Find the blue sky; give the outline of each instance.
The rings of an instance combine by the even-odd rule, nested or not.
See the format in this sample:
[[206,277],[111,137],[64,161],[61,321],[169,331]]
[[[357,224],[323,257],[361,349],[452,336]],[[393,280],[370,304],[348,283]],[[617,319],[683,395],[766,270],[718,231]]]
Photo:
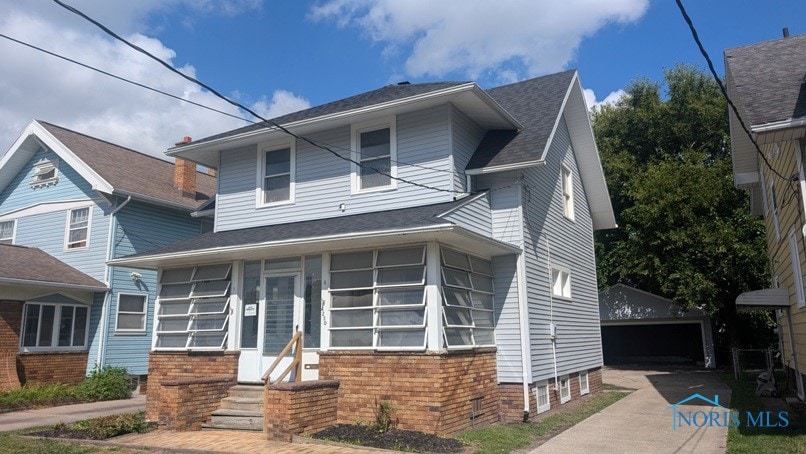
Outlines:
[[[182,69],[265,115],[272,116],[338,99],[399,81],[474,80],[485,88],[570,68],[578,69],[590,103],[611,100],[637,76],[661,81],[663,70],[681,62],[706,67],[673,0],[578,0],[548,1],[526,0],[376,0],[319,0],[315,1],[267,0],[139,0],[135,2],[110,2],[106,0],[66,0],[78,8]],[[0,94],[0,153],[9,147],[31,118],[42,119],[156,155],[187,134],[197,139],[242,125],[235,120],[132,87],[0,39]],[[115,42],[49,0],[0,0],[0,32],[191,100],[238,114],[236,110]],[[684,2],[721,75],[723,49],[781,37],[781,28],[788,26],[792,35],[806,33],[806,1],[689,0]]]

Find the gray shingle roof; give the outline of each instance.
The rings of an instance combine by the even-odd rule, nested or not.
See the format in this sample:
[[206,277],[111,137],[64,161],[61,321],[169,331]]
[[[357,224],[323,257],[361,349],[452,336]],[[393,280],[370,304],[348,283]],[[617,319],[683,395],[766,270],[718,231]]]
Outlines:
[[524,126],[523,131],[489,131],[483,139],[466,167],[467,170],[522,163],[536,160],[541,158],[558,116],[570,84],[575,73],[575,69],[561,72],[487,90],[492,97]]
[[779,39],[726,50],[725,57],[730,72],[729,76],[738,93],[749,122],[754,126],[806,117],[806,87],[804,83],[806,75],[806,34],[792,37]]
[[103,283],[83,273],[48,254],[40,249],[13,245],[0,244],[0,280],[9,279],[35,282],[63,284],[69,286],[83,286],[101,289],[106,287]]
[[[274,123],[284,125],[290,123],[374,105],[440,90],[463,84],[468,82],[436,82],[430,83],[392,85],[310,108],[270,119]],[[194,144],[225,138],[264,128],[267,126],[262,123],[258,123],[193,141]]]
[[450,222],[437,216],[468,201],[464,198],[456,201],[410,208],[367,213],[347,216],[227,231],[206,233],[192,238],[143,253],[127,256],[127,258],[152,256],[248,245],[290,240],[301,240],[323,236],[432,226],[450,224]]
[[173,187],[174,165],[169,162],[102,140],[42,121],[37,121],[58,140],[95,171],[114,188],[133,194],[137,194],[184,206],[193,211],[207,201],[215,192],[216,185],[215,178],[201,172],[197,172],[196,182],[197,192],[195,198],[183,197],[181,192]]

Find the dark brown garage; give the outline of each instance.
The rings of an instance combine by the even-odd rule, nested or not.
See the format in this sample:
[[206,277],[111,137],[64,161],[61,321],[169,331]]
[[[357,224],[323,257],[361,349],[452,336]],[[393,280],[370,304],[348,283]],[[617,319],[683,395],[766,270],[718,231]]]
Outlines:
[[633,325],[621,325],[601,326],[604,365],[643,362],[681,363],[694,364],[704,364],[704,355],[702,339],[702,331],[700,323],[681,323],[683,324]]

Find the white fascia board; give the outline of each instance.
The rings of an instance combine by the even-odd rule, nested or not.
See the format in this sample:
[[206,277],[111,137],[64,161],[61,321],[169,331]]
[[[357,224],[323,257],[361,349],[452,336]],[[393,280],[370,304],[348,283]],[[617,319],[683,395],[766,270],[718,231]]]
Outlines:
[[30,124],[33,128],[32,132],[39,141],[47,148],[53,151],[88,182],[90,183],[93,190],[109,194],[113,194],[114,188],[96,172],[79,158],[40,124],[35,120]]
[[[301,130],[307,131],[318,128],[330,122],[349,121],[351,117],[357,117],[369,114],[380,114],[389,115],[386,111],[412,104],[430,101],[443,97],[449,98],[464,92],[472,92],[483,102],[496,111],[516,128],[522,129],[522,125],[496,102],[482,89],[472,82],[409,97],[371,105],[364,107],[306,119],[281,125],[291,131],[297,133]],[[275,134],[286,134],[274,126],[267,127],[196,144],[192,143],[170,148],[165,153],[169,156],[180,156],[184,157],[189,153],[211,149],[216,150],[249,144],[258,141],[270,140],[268,136]]]
[[40,287],[57,288],[83,291],[100,292],[105,292],[109,290],[109,288],[102,286],[96,286],[76,284],[70,284],[58,282],[39,281],[26,279],[6,278],[0,277],[0,284],[21,285],[32,287]]
[[509,164],[489,167],[471,169],[464,171],[468,175],[477,175],[486,174],[516,170],[532,167],[540,165],[545,165],[546,161],[542,159]]
[[118,195],[126,197],[131,197],[132,199],[151,204],[183,211],[190,213],[196,211],[195,207],[190,206],[178,203],[171,202],[161,199],[127,191],[118,189],[116,189],[110,194],[114,195]]

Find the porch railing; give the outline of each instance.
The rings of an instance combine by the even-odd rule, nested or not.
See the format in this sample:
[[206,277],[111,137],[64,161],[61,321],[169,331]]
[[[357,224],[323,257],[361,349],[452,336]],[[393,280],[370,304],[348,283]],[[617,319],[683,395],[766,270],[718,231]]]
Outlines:
[[270,375],[279,364],[284,357],[294,348],[294,358],[290,365],[289,365],[275,381],[275,383],[282,381],[293,369],[295,372],[293,381],[301,381],[302,369],[302,331],[297,331],[288,343],[276,358],[272,364],[263,375],[262,379],[267,385],[271,383]]

